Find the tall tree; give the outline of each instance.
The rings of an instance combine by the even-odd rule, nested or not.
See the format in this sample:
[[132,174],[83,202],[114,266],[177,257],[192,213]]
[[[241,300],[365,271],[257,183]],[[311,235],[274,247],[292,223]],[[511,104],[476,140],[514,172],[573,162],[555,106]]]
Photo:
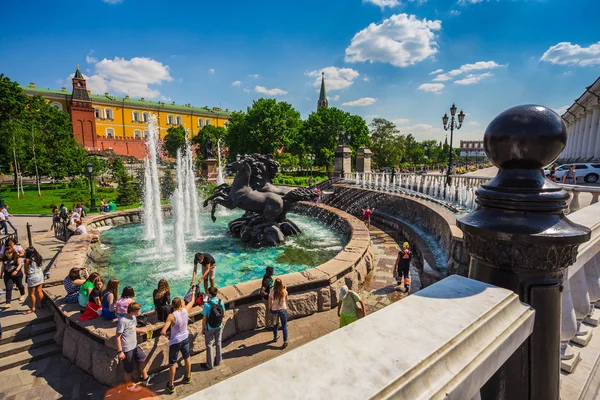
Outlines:
[[302,123],[299,112],[286,102],[279,102],[274,99],[267,99],[261,98],[253,102],[252,106],[248,108],[247,113],[234,112],[230,117],[227,137],[226,141],[231,154],[251,154],[255,153],[272,154],[279,150],[291,148],[295,146]]
[[383,118],[374,118],[371,123],[371,149],[373,152],[373,159],[374,163],[377,168],[385,167],[398,166],[404,154],[405,148],[405,137],[401,135],[395,124]]
[[0,141],[3,145],[0,148],[0,168],[4,171],[8,171],[12,165],[14,173],[14,184],[17,185],[17,168],[20,158],[18,153],[22,148],[21,138],[22,132],[22,128],[20,121],[26,108],[27,98],[17,83],[11,80],[3,74],[0,74]]
[[338,145],[340,140],[344,141],[352,150],[354,153],[358,147],[370,145],[369,131],[364,120],[358,116],[353,116],[346,112],[335,107],[329,108],[322,107],[310,114],[308,118],[303,124],[300,136],[303,142],[303,147],[306,152],[315,154],[315,165],[325,166],[329,168],[333,167],[334,156],[335,150]]
[[167,130],[167,134],[164,138],[162,146],[162,150],[166,153],[168,157],[172,158],[176,158],[177,151],[184,148],[185,144],[186,132],[184,126],[179,126],[175,127],[171,127]]

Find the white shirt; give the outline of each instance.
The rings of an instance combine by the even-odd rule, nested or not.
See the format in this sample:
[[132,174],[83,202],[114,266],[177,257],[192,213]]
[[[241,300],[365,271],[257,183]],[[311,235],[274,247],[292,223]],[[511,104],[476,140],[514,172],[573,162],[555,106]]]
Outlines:
[[71,216],[70,223],[70,224],[74,224],[75,223],[75,219],[80,219],[80,215],[76,212],[73,212]]
[[87,230],[86,226],[82,224],[76,228],[75,233],[76,235],[80,235],[87,234]]
[[5,208],[2,210],[4,215],[7,220],[9,216],[8,210]]

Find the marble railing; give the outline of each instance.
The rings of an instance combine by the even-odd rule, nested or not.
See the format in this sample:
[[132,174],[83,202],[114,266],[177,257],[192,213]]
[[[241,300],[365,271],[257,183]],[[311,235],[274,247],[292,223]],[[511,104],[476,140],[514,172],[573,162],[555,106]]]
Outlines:
[[[578,185],[574,185],[560,184],[561,187],[566,191],[570,193],[571,197],[569,204],[569,209],[571,213],[576,211],[589,205],[597,204],[600,194],[600,187],[594,187]],[[580,194],[587,194],[587,199],[580,201]],[[582,203],[584,204],[582,208]]]
[[[353,400],[376,399],[456,399],[465,400],[479,398],[479,390],[500,367],[529,336],[533,330],[535,311],[519,301],[518,296],[511,291],[466,278],[454,275],[349,325],[192,395],[186,399],[221,398],[231,400],[261,400],[273,397],[273,390],[280,390],[283,397],[291,399],[338,399]],[[272,382],[278,389],[269,384],[257,384],[257,382]]]
[[591,385],[595,380],[600,362],[600,311],[595,309],[600,307],[600,204],[596,203],[569,215],[570,220],[591,229],[592,235],[589,241],[579,246],[577,261],[565,271],[564,288],[562,298],[561,355],[561,366],[563,373],[561,389],[561,399],[576,399],[585,398],[591,394],[592,398],[598,388]]

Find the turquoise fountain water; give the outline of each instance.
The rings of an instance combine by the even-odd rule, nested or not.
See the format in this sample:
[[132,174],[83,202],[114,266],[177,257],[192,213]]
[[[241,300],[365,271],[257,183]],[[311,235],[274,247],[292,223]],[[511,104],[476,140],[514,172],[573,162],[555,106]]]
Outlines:
[[239,240],[229,236],[227,225],[230,220],[241,216],[242,212],[234,210],[225,218],[218,218],[216,223],[212,223],[208,213],[200,213],[201,239],[196,240],[188,238],[183,266],[177,268],[174,263],[174,229],[172,220],[165,221],[165,250],[159,251],[152,241],[144,240],[144,227],[141,223],[124,225],[102,232],[101,241],[109,253],[108,270],[100,271],[102,276],[120,279],[120,290],[126,286],[132,286],[136,293],[135,300],[141,304],[143,312],[153,309],[152,293],[160,279],[167,279],[171,288],[171,298],[178,296],[183,297],[189,288],[193,269],[193,257],[196,252],[207,252],[213,255],[217,262],[216,285],[221,287],[255,279],[262,278],[266,266],[274,266],[276,275],[301,271],[321,264],[334,257],[346,245],[346,239],[310,217],[289,213],[289,217],[302,229],[303,235],[288,238],[283,246],[256,249],[248,248]]

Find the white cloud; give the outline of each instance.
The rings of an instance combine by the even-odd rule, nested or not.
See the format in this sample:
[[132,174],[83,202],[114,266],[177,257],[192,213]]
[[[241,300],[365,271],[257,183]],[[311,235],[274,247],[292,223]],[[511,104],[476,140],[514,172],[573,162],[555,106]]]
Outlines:
[[251,92],[250,88],[244,88],[244,90],[243,88],[244,92],[249,93]]
[[397,118],[390,121],[397,125],[408,124],[406,123],[410,122],[410,119],[406,118]]
[[411,126],[399,127],[400,132],[403,134],[413,134],[417,140],[421,140],[430,139],[434,138],[435,134],[441,132],[441,127],[434,127],[428,124],[416,124]]
[[249,77],[256,79],[260,78],[260,75],[258,74],[251,74],[253,75],[249,75]]
[[364,81],[370,81],[370,79],[367,75],[363,75],[365,76],[361,79]]
[[333,66],[329,66],[320,70],[316,70],[305,73],[305,75],[315,78],[313,85],[316,88],[320,88],[321,82],[322,72],[325,72],[325,84],[328,92],[344,89],[352,85],[356,79],[360,76],[359,72],[351,68],[340,68]]
[[458,4],[462,5],[475,4],[483,2],[485,0],[458,0]]
[[[165,82],[174,81],[170,75],[169,66],[153,59],[142,57],[135,57],[129,60],[115,56],[114,60],[104,59],[95,64],[96,75],[85,76],[88,89],[94,93],[102,94],[106,92],[121,94],[125,94],[134,97],[158,98],[161,94],[158,90],[152,88],[148,85],[159,85]],[[73,78],[73,73],[66,79],[68,81]]]
[[311,101],[311,98],[306,97],[305,100],[307,101]]
[[476,126],[480,125],[479,122],[475,121],[471,121],[466,124],[472,126]]
[[451,10],[450,13],[451,16],[457,16],[461,14],[461,12],[457,10]]
[[433,21],[425,19],[419,20],[413,15],[409,15],[403,14],[393,15],[379,24],[372,23],[353,37],[345,52],[345,62],[363,62],[368,61],[372,63],[376,61],[388,63],[398,67],[406,67],[422,61],[432,56],[438,51],[435,32],[441,30],[441,21],[437,20]]
[[363,0],[363,3],[371,3],[375,5],[380,7],[382,10],[386,7],[393,8],[398,6],[401,4],[400,1],[396,0]]
[[112,5],[120,4],[124,1],[122,0],[101,0],[105,3]]
[[432,92],[438,94],[445,86],[444,84],[440,83],[426,83],[421,85],[416,89],[421,91]]
[[165,96],[164,95],[160,97],[160,100],[164,102],[171,102],[173,98]]
[[557,114],[562,115],[572,106],[570,105],[566,105],[561,107],[553,110],[557,113]]
[[560,65],[573,64],[583,66],[595,65],[600,64],[600,42],[591,45],[587,47],[582,47],[579,45],[568,42],[562,42],[550,47],[539,60]]
[[239,81],[236,81],[232,82],[232,86],[235,86],[240,87],[241,85],[241,81],[237,80]]
[[445,70],[441,69],[437,69],[437,70],[430,72],[429,75],[434,75],[442,73]]
[[254,90],[258,93],[264,94],[269,96],[284,95],[288,93],[287,91],[278,88],[268,89],[262,86],[256,86]]
[[215,69],[213,68],[211,68],[207,71],[211,74],[214,74],[215,73]]
[[330,100],[334,101],[338,101],[340,97],[340,95],[335,95],[331,97],[330,96]]
[[97,63],[98,61],[98,59],[97,58],[92,56],[92,55],[94,52],[94,50],[90,50],[89,54],[86,57],[86,62],[89,63]]
[[462,79],[454,81],[455,84],[464,85],[478,84],[481,80],[493,76],[493,74],[488,72],[480,74],[469,74],[465,77]]
[[342,106],[367,106],[372,104],[378,99],[369,97],[365,97],[357,100],[343,103]]
[[507,66],[499,64],[494,61],[480,61],[475,63],[469,64],[465,64],[458,68],[450,71],[446,73],[442,73],[433,79],[434,82],[439,82],[448,81],[453,79],[459,75],[470,72],[480,70],[486,70],[498,68]]

